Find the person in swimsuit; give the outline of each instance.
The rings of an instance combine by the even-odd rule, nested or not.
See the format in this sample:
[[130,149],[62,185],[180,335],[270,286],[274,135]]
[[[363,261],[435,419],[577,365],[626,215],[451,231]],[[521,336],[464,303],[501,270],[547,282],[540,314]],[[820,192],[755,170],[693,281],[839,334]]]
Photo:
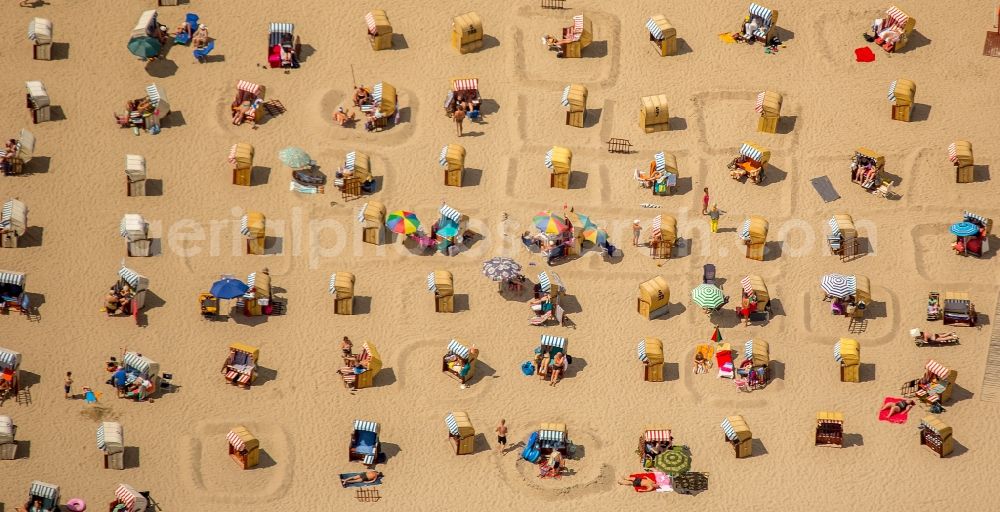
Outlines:
[[565,360],[565,356],[563,352],[558,352],[553,358],[551,363],[549,364],[549,368],[551,371],[550,386],[555,386],[560,378],[566,363]]
[[954,332],[946,333],[939,333],[931,334],[926,332],[921,334],[925,341],[956,341],[960,338]]
[[353,349],[353,344],[350,339],[346,336],[344,336],[342,341],[341,346],[342,353],[344,358],[349,358],[353,357],[352,351]]
[[506,452],[507,436],[508,429],[505,423],[505,419],[501,419],[498,425],[495,430],[497,434],[498,451],[501,455],[505,455]]
[[901,400],[884,404],[880,410],[889,410],[889,417],[906,412],[915,405],[915,401],[911,399],[909,400]]
[[658,485],[655,481],[640,474],[635,474],[633,475],[624,476],[617,482],[621,485],[631,486],[640,492],[649,492],[657,489]]
[[383,473],[370,470],[362,474],[351,476],[345,479],[341,479],[342,485],[346,487],[348,484],[357,483],[363,483],[372,482],[384,476]]

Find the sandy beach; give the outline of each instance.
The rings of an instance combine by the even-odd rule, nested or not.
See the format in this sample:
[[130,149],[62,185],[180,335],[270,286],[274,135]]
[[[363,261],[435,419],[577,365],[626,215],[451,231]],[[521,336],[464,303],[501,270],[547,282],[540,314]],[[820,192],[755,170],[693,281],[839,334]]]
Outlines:
[[[17,424],[18,458],[0,461],[0,512],[22,506],[32,479],[60,485],[62,499],[83,498],[91,511],[103,509],[120,482],[150,492],[164,512],[383,509],[529,510],[551,506],[589,511],[646,509],[713,510],[739,506],[800,510],[906,510],[947,505],[962,510],[987,510],[994,494],[987,476],[1000,456],[1000,404],[982,399],[991,333],[1000,311],[1000,239],[983,258],[956,256],[949,228],[966,210],[999,220],[1000,103],[995,100],[1000,60],[981,56],[984,34],[997,21],[993,6],[967,0],[899,5],[918,21],[906,51],[888,54],[860,37],[889,5],[855,0],[822,4],[797,0],[776,3],[781,51],[768,55],[760,45],[726,44],[717,35],[738,29],[749,2],[567,0],[565,10],[540,9],[537,2],[390,1],[383,4],[303,2],[202,2],[158,8],[160,22],[172,28],[196,11],[217,43],[208,63],[197,63],[188,47],[173,45],[162,61],[144,65],[125,48],[131,26],[153,0],[86,3],[51,0],[31,9],[9,3],[0,22],[0,137],[5,141],[27,127],[38,140],[25,175],[0,178],[0,201],[15,197],[27,204],[29,230],[18,248],[0,248],[0,269],[23,272],[36,315],[0,315],[0,347],[18,351],[31,403],[3,402],[0,410]],[[415,213],[428,228],[444,202],[469,216],[474,242],[456,256],[418,253],[396,236],[379,246],[363,243],[357,211],[369,199]],[[942,460],[919,444],[919,421],[931,412],[920,403],[902,425],[878,421],[877,410],[905,381],[920,377],[929,358],[959,371],[953,395],[937,418],[954,428],[955,452]],[[666,424],[692,455],[692,471],[708,473],[709,489],[696,495],[637,493],[615,481],[638,470],[637,438],[648,424]],[[609,260],[593,248],[551,267],[519,241],[537,211],[565,207],[588,214],[623,254]],[[773,381],[764,389],[742,394],[730,380],[691,372],[696,344],[707,342],[715,324],[736,351],[750,338],[769,341]],[[330,185],[324,195],[289,192],[290,171],[277,157],[286,146],[302,147],[331,176],[351,150],[370,154],[377,192],[348,202]],[[482,262],[494,256],[511,256],[533,284],[542,270],[556,271],[566,286],[566,325],[530,326],[529,294],[502,293],[482,273]],[[236,310],[216,321],[201,318],[197,297],[224,273],[241,279],[266,267],[285,314],[248,318]],[[709,318],[689,299],[706,263],[715,263],[724,292],[738,302],[741,277],[756,273],[768,283],[774,314],[768,323],[740,324],[731,304]],[[514,446],[545,422],[565,423],[577,451],[561,479],[541,479],[516,448],[498,456],[494,427],[505,417]],[[379,422],[385,459],[379,503],[365,504],[339,485],[338,474],[364,470],[346,455],[355,418]],[[352,70],[358,84],[390,83],[398,89],[399,124],[380,132],[335,126],[330,114],[353,95]],[[157,361],[175,386],[149,403],[116,399],[104,362],[128,348]],[[819,279],[833,272],[870,278],[872,299],[863,332],[850,333],[847,318],[831,315]],[[101,299],[123,263],[150,279],[141,324],[101,312]],[[157,135],[120,128],[111,116],[152,83],[164,90],[172,110]],[[384,364],[372,388],[348,392],[339,377],[341,337],[376,345]],[[573,364],[555,388],[521,374],[542,334],[567,337]],[[259,83],[288,110],[251,127],[231,125],[230,105],[239,79]],[[453,78],[478,77],[484,115],[459,137],[442,107]],[[968,293],[979,313],[979,327],[951,327],[924,320],[929,291]],[[861,145],[880,152],[895,183],[890,199],[876,197],[850,181],[850,158]],[[580,59],[559,59],[538,42],[582,13],[593,21],[593,41]],[[680,246],[664,261],[631,244],[631,221],[641,219],[644,240],[656,214],[676,216]],[[287,71],[265,67],[268,23],[291,22],[302,42],[301,67]],[[226,384],[220,371],[233,341],[261,347],[259,378],[248,391]],[[661,150],[677,155],[678,193],[658,197],[632,179]],[[746,140],[772,151],[763,185],[732,181],[726,167]],[[455,337],[480,349],[477,375],[465,389],[439,370],[449,341]],[[866,253],[845,262],[827,248],[830,216],[852,214]],[[127,447],[125,471],[104,469],[94,433],[101,420],[122,422]],[[483,17],[484,48],[462,56],[449,45],[451,19],[472,9]],[[659,274],[670,282],[670,314],[649,321],[636,312],[638,285]],[[261,440],[259,467],[242,472],[227,454],[226,432],[243,424]],[[141,213],[150,224],[153,257],[127,257],[118,226],[125,213]],[[635,345],[645,336],[663,339],[666,381],[644,383]],[[647,135],[638,124],[640,96],[667,95],[672,129]],[[475,454],[455,456],[443,418],[451,411],[465,411],[476,429]],[[753,457],[738,460],[722,437],[721,419],[742,414],[754,434]],[[750,214],[771,223],[763,262],[747,259],[737,229]],[[840,382],[832,346],[844,336],[861,344],[861,383]],[[844,449],[814,447],[815,416],[820,410],[844,413]],[[245,255],[239,221],[247,210],[267,215],[268,239],[264,255]],[[899,77],[917,83],[912,122],[892,121],[886,88]],[[664,14],[677,29],[678,56],[657,56],[644,25],[652,14]],[[33,60],[25,29],[36,15],[54,21],[54,60]],[[226,156],[237,141],[255,146],[253,187],[233,186]],[[764,89],[784,95],[778,134],[758,133],[754,99]],[[372,51],[363,16],[375,7],[385,9],[396,33],[392,50]],[[456,313],[436,313],[425,278],[436,269],[454,274]],[[32,125],[24,100],[24,81],[42,80],[52,100],[53,121]],[[549,188],[544,156],[553,145],[573,150],[570,189]],[[328,278],[337,270],[355,274],[354,316],[334,315]],[[445,187],[437,155],[450,142],[467,149],[464,187]],[[956,184],[947,149],[955,140],[970,140],[975,150],[975,182]],[[589,89],[585,127],[567,126],[560,98],[571,82]],[[125,154],[147,158],[147,196],[126,197]],[[911,328],[960,334],[958,346],[916,347]],[[75,395],[86,385],[103,394],[96,405],[60,397],[65,372],[73,371]],[[723,212],[717,234],[700,211],[704,187]],[[809,180],[826,175],[841,198],[825,203]],[[631,139],[635,152],[611,155],[604,144],[611,137]],[[855,63],[854,48],[871,46],[876,62]]]

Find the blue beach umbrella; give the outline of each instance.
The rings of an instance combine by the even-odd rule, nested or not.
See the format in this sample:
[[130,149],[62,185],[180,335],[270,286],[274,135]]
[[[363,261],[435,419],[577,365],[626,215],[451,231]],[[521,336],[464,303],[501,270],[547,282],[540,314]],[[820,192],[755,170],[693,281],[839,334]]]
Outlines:
[[239,297],[246,293],[250,289],[247,285],[237,279],[227,277],[214,282],[210,290],[211,294],[221,299],[231,299]]
[[953,224],[950,228],[950,232],[955,235],[960,237],[973,236],[979,234],[979,227],[972,223],[968,222],[961,222]]

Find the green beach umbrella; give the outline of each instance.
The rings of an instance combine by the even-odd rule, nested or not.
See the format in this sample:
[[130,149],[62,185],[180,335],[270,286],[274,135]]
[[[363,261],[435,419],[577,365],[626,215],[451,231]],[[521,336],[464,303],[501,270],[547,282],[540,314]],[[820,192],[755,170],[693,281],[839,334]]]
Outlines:
[[676,476],[689,471],[691,467],[691,457],[684,451],[683,447],[676,446],[656,456],[654,460],[654,468],[658,469],[672,476]]
[[127,46],[130,52],[137,57],[144,60],[157,56],[160,52],[162,47],[160,42],[156,39],[152,37],[138,37],[130,40]]
[[280,150],[278,155],[281,162],[292,169],[300,169],[308,167],[313,159],[302,149],[297,147],[287,147],[281,150]]
[[724,295],[721,289],[714,285],[706,284],[702,284],[693,289],[691,293],[692,302],[705,309],[715,309],[724,303]]

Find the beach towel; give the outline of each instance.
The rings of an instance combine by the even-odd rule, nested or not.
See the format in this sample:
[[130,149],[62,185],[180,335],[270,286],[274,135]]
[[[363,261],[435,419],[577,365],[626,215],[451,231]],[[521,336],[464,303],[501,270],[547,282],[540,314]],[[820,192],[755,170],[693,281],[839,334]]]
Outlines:
[[655,475],[655,479],[658,485],[656,492],[673,492],[671,478],[668,474],[658,471],[654,470],[653,473]]
[[821,176],[811,179],[810,181],[813,187],[825,202],[833,202],[841,197],[833,187],[832,183],[827,176]]
[[[903,424],[907,422],[908,418],[908,411],[890,416],[890,410],[880,410],[879,415],[879,420],[897,424]],[[903,398],[895,397],[886,397],[883,402],[883,405],[890,403],[894,403],[903,400]]]
[[[629,475],[629,479],[644,478],[648,479],[656,481],[656,475],[651,472],[647,473],[637,473]],[[649,492],[652,490],[645,490],[639,487],[633,486],[633,489],[637,492]]]
[[732,34],[733,33],[726,32],[724,33],[720,33],[718,36],[721,41],[725,43],[730,44],[735,43],[735,39]]
[[861,47],[854,50],[857,62],[873,62],[875,59],[875,55],[869,47],[865,46],[866,47]]
[[[346,484],[342,484],[342,487],[346,488],[353,487],[361,487],[372,486],[381,484],[382,477],[379,477],[373,481],[367,482],[357,482]],[[339,475],[342,480],[354,476],[360,476],[364,473],[348,473],[346,474],[341,474]]]

